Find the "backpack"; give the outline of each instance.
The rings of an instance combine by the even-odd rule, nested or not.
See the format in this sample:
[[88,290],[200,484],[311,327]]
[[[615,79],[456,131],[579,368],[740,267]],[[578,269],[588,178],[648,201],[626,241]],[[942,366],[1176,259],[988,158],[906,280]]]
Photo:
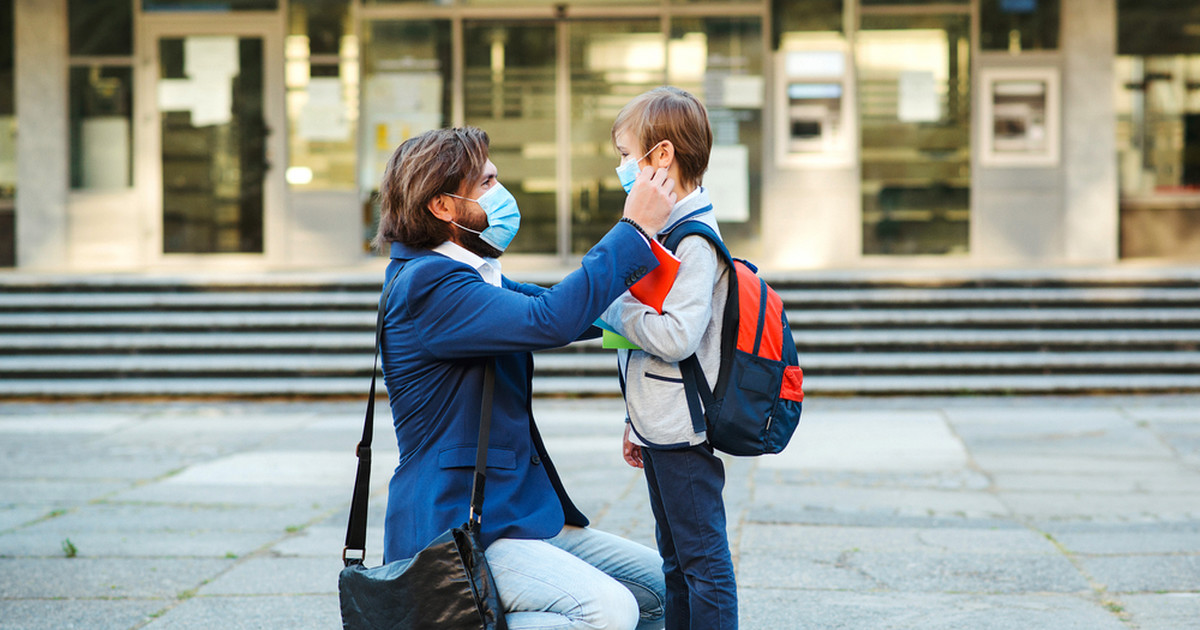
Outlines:
[[694,431],[707,431],[708,440],[714,448],[732,455],[746,456],[778,453],[787,445],[799,422],[803,397],[802,386],[803,376],[794,342],[781,299],[757,274],[757,268],[745,260],[733,258],[720,238],[710,226],[697,221],[685,221],[668,234],[664,246],[673,252],[685,236],[700,235],[709,240],[729,266],[728,296],[724,310],[718,376],[712,390],[695,353],[679,363]]

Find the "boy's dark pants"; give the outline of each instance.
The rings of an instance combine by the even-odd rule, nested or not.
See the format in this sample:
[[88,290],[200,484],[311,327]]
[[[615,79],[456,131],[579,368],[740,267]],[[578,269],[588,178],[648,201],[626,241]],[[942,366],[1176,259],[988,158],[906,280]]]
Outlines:
[[737,626],[737,602],[736,585],[726,532],[726,519],[722,493],[725,480],[723,464],[707,444],[676,450],[641,449],[652,509],[656,522],[656,536],[666,579],[666,630],[735,630]]

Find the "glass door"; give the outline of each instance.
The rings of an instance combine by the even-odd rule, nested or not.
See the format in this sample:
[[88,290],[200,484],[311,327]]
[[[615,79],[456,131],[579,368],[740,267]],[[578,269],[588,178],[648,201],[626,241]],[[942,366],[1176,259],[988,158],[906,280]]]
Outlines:
[[569,22],[568,52],[564,57],[569,60],[569,138],[565,148],[570,165],[569,189],[563,199],[569,204],[569,254],[582,255],[602,237],[621,216],[626,196],[614,171],[619,161],[611,140],[611,126],[622,107],[635,96],[664,83],[666,78],[666,43],[659,18],[620,20],[582,20]]
[[281,45],[274,22],[224,17],[214,23],[209,15],[192,21],[174,15],[149,23],[143,49],[153,52],[153,62],[142,74],[151,114],[138,119],[151,121],[145,130],[155,145],[141,157],[157,213],[159,257],[179,255],[282,254],[271,242],[281,230],[272,226],[282,192],[282,170],[271,163],[283,159],[282,134],[272,132],[283,128],[282,107]]
[[968,247],[970,192],[970,9],[944,6],[930,7],[880,7],[863,11],[856,39],[856,51],[862,143],[862,194],[863,248],[866,255],[927,255],[966,254]]
[[519,199],[522,218],[520,231],[507,252],[556,255],[558,238],[557,178],[559,173],[557,155],[557,45],[556,24],[551,21],[467,21],[463,24],[464,60],[464,115],[466,124],[484,129],[490,136],[490,158],[497,167],[502,183]]

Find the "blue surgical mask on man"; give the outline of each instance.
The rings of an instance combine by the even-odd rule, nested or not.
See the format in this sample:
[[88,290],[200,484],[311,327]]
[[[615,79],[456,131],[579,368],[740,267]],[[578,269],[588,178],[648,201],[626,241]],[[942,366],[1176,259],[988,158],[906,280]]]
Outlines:
[[515,197],[497,181],[491,188],[477,199],[473,199],[448,193],[449,196],[475,202],[484,210],[489,226],[481,231],[473,230],[452,221],[451,223],[464,230],[477,234],[485,242],[503,252],[517,235],[520,223],[520,213]]
[[631,192],[632,187],[640,170],[638,166],[641,160],[647,156],[661,145],[662,141],[656,144],[640,158],[627,160],[617,167],[616,170],[620,183],[627,194]]

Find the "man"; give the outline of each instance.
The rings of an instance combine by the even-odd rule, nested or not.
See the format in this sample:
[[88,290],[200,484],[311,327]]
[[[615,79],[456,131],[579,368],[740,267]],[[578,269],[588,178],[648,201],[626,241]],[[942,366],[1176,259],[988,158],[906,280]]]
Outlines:
[[496,168],[488,158],[488,136],[470,127],[431,131],[402,143],[390,160],[381,185],[381,217],[377,243],[390,249],[382,360],[400,453],[399,464],[390,483],[385,532],[385,562],[410,557],[448,528],[462,523],[467,515],[478,434],[484,366],[490,361],[497,367],[481,536],[510,628],[661,628],[664,588],[659,557],[649,548],[587,527],[588,519],[573,505],[543,445],[531,412],[532,351],[564,345],[594,331],[590,325],[611,302],[657,265],[646,235],[660,231],[675,202],[674,183],[663,170],[644,169],[627,200],[623,218],[584,258],[580,268],[550,289],[516,283],[501,275],[498,259],[520,227],[516,200],[500,185]]

